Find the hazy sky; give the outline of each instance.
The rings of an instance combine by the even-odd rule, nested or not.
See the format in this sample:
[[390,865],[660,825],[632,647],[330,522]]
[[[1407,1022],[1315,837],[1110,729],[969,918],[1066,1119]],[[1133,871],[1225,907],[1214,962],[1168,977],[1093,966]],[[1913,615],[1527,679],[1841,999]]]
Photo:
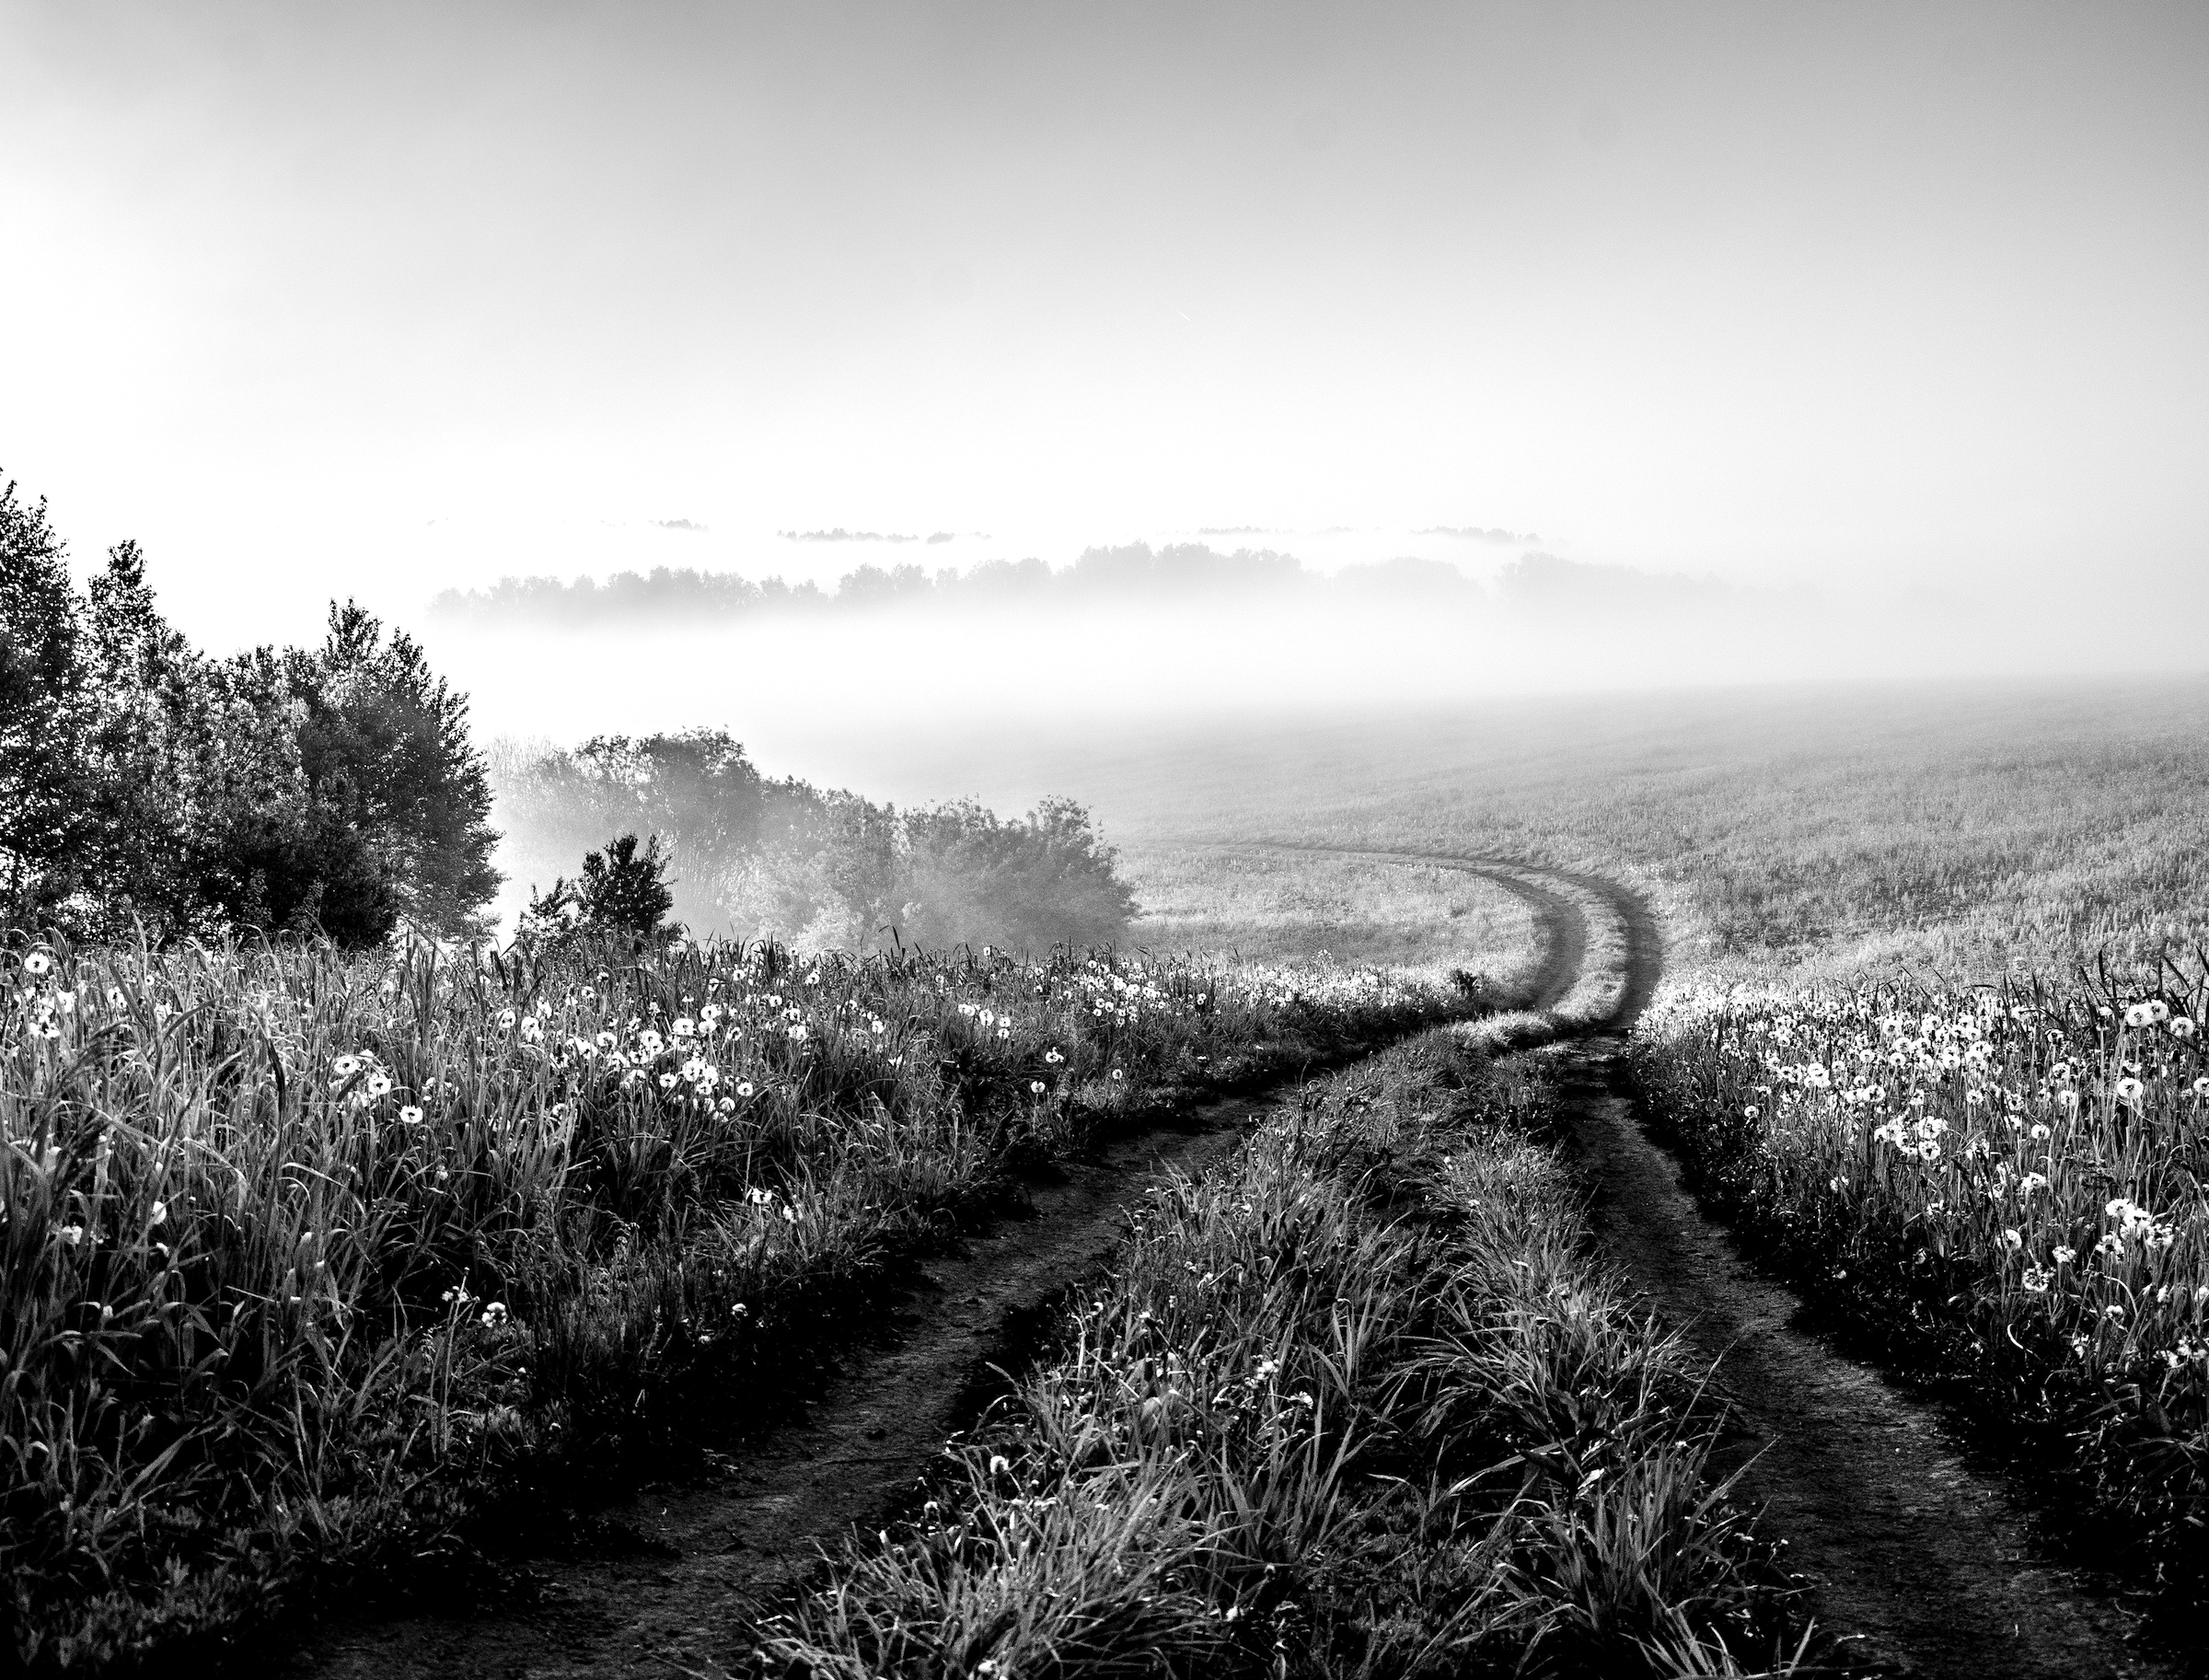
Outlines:
[[2056,593],[2208,573],[2209,6],[1346,6],[119,5],[0,3],[0,186],[11,249],[0,270],[0,469],[49,498],[81,558],[135,535],[176,617],[206,642],[306,635],[325,595],[352,590],[404,615],[445,584],[665,562],[833,576],[852,552],[779,541],[785,527],[988,534],[917,553],[935,564],[1240,524],[1280,529],[1273,544],[1336,561],[1405,550],[1403,531],[1431,525],[1509,527],[1574,558],[1752,576],[1975,584],[2004,574]]

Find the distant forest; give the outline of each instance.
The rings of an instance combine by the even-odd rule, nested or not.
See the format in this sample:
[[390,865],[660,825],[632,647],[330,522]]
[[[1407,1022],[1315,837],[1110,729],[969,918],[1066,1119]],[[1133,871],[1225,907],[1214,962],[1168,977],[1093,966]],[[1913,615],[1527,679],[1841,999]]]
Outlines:
[[1573,562],[1530,552],[1502,570],[1491,589],[1445,562],[1409,557],[1352,566],[1332,575],[1309,570],[1291,555],[1264,550],[1220,552],[1204,544],[1136,545],[1089,549],[1073,565],[1056,570],[1038,559],[989,562],[966,570],[863,565],[844,575],[833,591],[773,576],[756,581],[734,574],[666,568],[594,578],[507,577],[485,590],[445,590],[432,602],[432,614],[445,621],[602,626],[627,621],[683,621],[776,613],[928,608],[1056,608],[1210,598],[1338,601],[1349,597],[1498,606],[1538,615],[1603,616],[1624,613],[1706,611],[1748,601],[1746,593],[1717,580]]

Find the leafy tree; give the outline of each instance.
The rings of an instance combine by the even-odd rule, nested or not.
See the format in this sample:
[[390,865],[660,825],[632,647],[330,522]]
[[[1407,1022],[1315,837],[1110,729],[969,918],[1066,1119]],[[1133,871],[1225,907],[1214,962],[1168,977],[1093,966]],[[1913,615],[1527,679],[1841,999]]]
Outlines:
[[26,926],[67,919],[97,866],[100,851],[94,775],[84,747],[95,712],[77,605],[68,574],[65,546],[49,524],[45,502],[26,505],[11,480],[0,491],[0,890],[8,920]]
[[641,849],[634,832],[619,835],[601,851],[586,852],[578,879],[557,878],[549,890],[534,898],[524,921],[525,931],[541,938],[580,933],[621,936],[642,942],[668,932],[665,920],[676,900],[664,876],[666,863],[655,834]]
[[468,701],[429,669],[422,648],[401,630],[385,640],[382,623],[353,602],[332,608],[323,647],[287,657],[286,673],[292,695],[302,709],[296,739],[309,801],[318,811],[305,828],[311,840],[336,848],[318,856],[330,888],[348,883],[341,896],[327,896],[318,919],[334,938],[355,943],[381,939],[399,921],[437,935],[469,936],[485,932],[480,910],[501,879],[489,859],[498,838],[489,824],[492,798],[486,767],[468,737]]
[[468,742],[465,701],[429,671],[419,647],[354,607],[332,608],[330,633],[320,650],[278,655],[265,648],[222,662],[201,655],[160,617],[137,546],[120,544],[80,597],[43,505],[26,506],[11,483],[0,490],[0,918],[97,937],[141,922],[157,936],[211,931],[226,924],[323,932],[346,944],[375,943],[404,920],[434,933],[472,933],[497,876],[490,868],[489,789],[483,765]]

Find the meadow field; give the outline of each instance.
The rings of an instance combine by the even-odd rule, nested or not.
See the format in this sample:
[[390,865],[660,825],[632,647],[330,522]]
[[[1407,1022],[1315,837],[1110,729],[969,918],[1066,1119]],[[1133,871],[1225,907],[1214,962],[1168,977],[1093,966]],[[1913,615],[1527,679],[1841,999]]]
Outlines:
[[[1613,910],[1541,866],[1621,882],[1662,922],[1666,978],[1630,1052],[1648,1111],[1747,1242],[1869,1348],[1949,1379],[1998,1433],[2019,1431],[2180,1605],[2198,1604],[2209,1445],[2209,1228],[2197,1174],[2209,1107],[2199,941],[2209,929],[2209,689],[2143,686],[1671,695],[1209,731],[1121,751],[1054,741],[1052,773],[1093,806],[1139,909],[1116,953],[820,952],[708,941],[619,951],[16,946],[5,995],[6,1525],[9,1648],[29,1667],[82,1673],[198,1650],[350,1580],[400,1580],[561,1486],[616,1481],[700,1429],[769,1428],[866,1322],[896,1269],[1001,1214],[1022,1173],[1220,1092],[1280,1088],[1473,1014],[1490,1025],[1397,1052],[1290,1102],[1230,1167],[1157,1192],[1127,1246],[908,1524],[843,1550],[808,1595],[735,1632],[787,1673],[1109,1671],[1134,1649],[1256,1672],[1294,1648],[1293,1672],[1786,1673],[1812,1661],[1811,1629],[1770,1547],[1704,1462],[1716,1428],[1679,1353],[1591,1247],[1528,1042],[1604,1025],[1623,994],[1625,933]],[[1548,1015],[1513,1016],[1558,930],[1509,882],[1449,864],[1509,859],[1579,903],[1578,985]],[[1310,1252],[1285,1292],[1265,1257]]]
[[[2122,682],[2066,681],[1759,688],[1518,699],[1423,712],[1209,719],[1202,728],[1161,728],[1137,740],[1063,731],[1046,743],[1011,736],[980,758],[952,743],[892,742],[852,758],[893,791],[901,773],[1013,796],[1044,775],[1096,809],[1141,903],[1171,905],[1183,926],[1221,917],[1220,938],[1261,936],[1240,845],[1278,840],[1530,859],[1608,874],[1645,891],[1665,916],[1670,974],[1790,979],[1907,969],[1961,980],[2049,971],[2092,954],[2146,973],[2159,951],[2185,949],[2209,934],[2209,685],[2195,678]],[[1334,867],[1315,860],[1300,877],[1315,901],[1329,904]],[[1395,896],[1394,881],[1372,887],[1377,902]],[[1331,914],[1357,921],[1357,900]]]
[[1336,1062],[1463,1011],[1457,995],[1350,964],[1221,970],[1200,959],[897,953],[797,958],[775,945],[445,952],[427,944],[350,955],[321,945],[13,950],[0,1002],[4,1357],[0,1434],[9,1444],[0,1547],[8,1647],[17,1663],[53,1671],[95,1668],[263,1620],[304,1584],[441,1551],[457,1524],[529,1483],[610,1473],[708,1410],[723,1431],[794,1403],[813,1360],[857,1327],[895,1267],[990,1213],[1016,1170],[1156,1110]]

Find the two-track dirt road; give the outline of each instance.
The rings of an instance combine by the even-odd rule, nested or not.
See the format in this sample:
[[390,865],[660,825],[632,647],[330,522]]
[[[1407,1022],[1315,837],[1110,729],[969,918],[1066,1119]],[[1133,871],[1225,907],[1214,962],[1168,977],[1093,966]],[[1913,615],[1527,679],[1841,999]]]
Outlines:
[[[1533,909],[1544,944],[1529,986],[1534,1009],[1551,1010],[1575,991],[1600,917],[1625,956],[1605,1019],[1562,1021],[1553,1047],[1567,1129],[1593,1187],[1602,1237],[1653,1306],[1720,1373],[1738,1428],[1725,1449],[1728,1467],[1744,1466],[1740,1489],[1817,1592],[1819,1615],[1865,1666],[1937,1676],[2146,1676],[2184,1672],[2131,1650],[2136,1617],[2093,1582],[2046,1561],[2031,1521],[2007,1489],[1963,1461],[1926,1404],[1794,1327],[1795,1298],[1757,1275],[1682,1188],[1674,1162],[1644,1136],[1623,1071],[1624,1033],[1654,990],[1662,954],[1660,927],[1639,897],[1602,878],[1477,858],[1364,852],[1478,872]],[[804,1573],[824,1544],[891,1515],[949,1435],[970,1422],[992,1365],[1019,1356],[1039,1310],[1110,1256],[1123,1209],[1165,1171],[1200,1172],[1234,1145],[1264,1098],[1208,1105],[1174,1129],[1120,1141],[1033,1192],[1033,1210],[917,1272],[890,1331],[856,1353],[811,1406],[810,1420],[749,1444],[716,1475],[640,1489],[600,1514],[596,1529],[620,1543],[526,1560],[516,1590],[463,1613],[327,1619],[279,1668],[303,1680],[704,1673],[739,1661],[747,1615]]]

